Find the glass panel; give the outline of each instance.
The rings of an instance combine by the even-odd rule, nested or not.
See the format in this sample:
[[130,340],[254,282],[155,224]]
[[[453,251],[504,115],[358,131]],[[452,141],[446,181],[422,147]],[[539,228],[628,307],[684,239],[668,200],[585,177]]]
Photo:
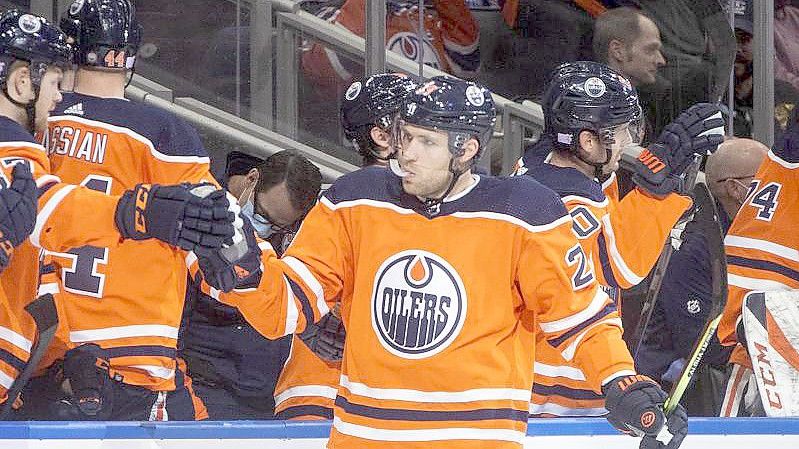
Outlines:
[[775,143],[780,142],[782,135],[789,129],[795,130],[799,129],[799,86],[799,0],[774,0],[774,44],[775,50],[774,71],[775,75],[774,86],[775,108]]

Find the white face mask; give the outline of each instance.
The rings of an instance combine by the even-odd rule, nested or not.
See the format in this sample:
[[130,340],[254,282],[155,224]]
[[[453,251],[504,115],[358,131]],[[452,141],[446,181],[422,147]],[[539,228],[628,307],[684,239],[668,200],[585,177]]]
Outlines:
[[265,217],[255,212],[254,202],[255,198],[255,187],[258,181],[257,178],[253,185],[244,191],[238,201],[241,207],[241,215],[247,218],[255,229],[257,235],[263,239],[267,239],[275,232],[272,223]]

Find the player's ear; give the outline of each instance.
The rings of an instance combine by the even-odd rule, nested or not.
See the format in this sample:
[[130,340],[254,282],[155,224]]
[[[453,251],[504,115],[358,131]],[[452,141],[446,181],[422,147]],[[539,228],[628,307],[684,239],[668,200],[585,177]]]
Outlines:
[[370,131],[370,136],[373,142],[378,146],[382,148],[390,148],[390,137],[389,133],[385,130],[378,126],[373,126]]
[[10,98],[21,103],[26,103],[33,98],[33,93],[32,82],[30,76],[30,71],[27,65],[20,64],[14,68],[13,64],[8,77],[7,86],[8,86],[7,90]]
[[246,178],[249,185],[253,185],[257,183],[259,179],[259,172],[257,168],[253,168],[246,174]]
[[473,159],[477,154],[479,150],[479,143],[476,138],[472,137],[464,143],[463,147],[463,153],[459,158],[462,163],[466,163]]
[[579,145],[582,150],[590,155],[592,155],[596,152],[599,147],[599,141],[596,135],[590,131],[584,130],[579,133],[578,138]]
[[625,60],[624,56],[625,50],[625,44],[617,39],[611,39],[608,45],[608,60],[614,59],[617,60]]

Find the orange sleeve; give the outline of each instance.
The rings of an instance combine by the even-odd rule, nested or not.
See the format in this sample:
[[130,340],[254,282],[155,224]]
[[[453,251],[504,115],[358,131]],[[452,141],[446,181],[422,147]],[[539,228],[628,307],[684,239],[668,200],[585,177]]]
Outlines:
[[566,361],[573,360],[585,373],[590,383],[597,389],[606,380],[633,371],[632,359],[621,337],[621,323],[613,303],[596,282],[589,262],[572,232],[572,220],[564,216],[540,232],[530,232],[524,238],[524,245],[519,259],[518,284],[526,304],[536,312],[537,322],[548,343],[559,351]]

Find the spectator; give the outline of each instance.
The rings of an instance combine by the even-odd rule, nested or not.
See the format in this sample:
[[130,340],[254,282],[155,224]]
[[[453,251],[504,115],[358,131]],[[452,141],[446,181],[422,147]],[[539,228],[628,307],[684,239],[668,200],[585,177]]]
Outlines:
[[[181,356],[185,359],[194,382],[195,391],[206,405],[210,419],[274,419],[273,393],[278,377],[290,351],[291,337],[287,336],[273,341],[265,338],[250,326],[237,310],[201,293],[195,285],[190,286],[187,296],[187,308],[183,326]],[[277,251],[282,252],[298,227],[299,222],[314,203],[321,186],[321,175],[318,169],[305,157],[293,151],[287,150],[276,153],[255,167],[259,159],[239,153],[232,153],[228,159],[228,189],[242,203],[242,211],[261,239],[269,240]],[[249,262],[260,263],[255,259],[245,262],[244,270]]]
[[[638,371],[658,381],[667,389],[678,378],[705,323],[711,306],[712,280],[708,246],[701,230],[689,223],[682,235],[682,243],[672,256],[648,327],[636,363]],[[749,184],[768,150],[762,143],[748,139],[732,139],[719,146],[717,152],[708,157],[706,168],[706,181],[716,202],[722,228],[725,233],[747,195]],[[715,335],[706,357],[712,367],[701,370],[699,377],[701,386],[693,389],[688,395],[686,405],[690,414],[705,416],[718,416],[725,377],[719,370],[724,369],[732,348],[722,350]]]
[[752,131],[753,94],[753,54],[752,49],[753,27],[751,20],[744,15],[736,14],[734,23],[737,46],[734,67],[734,106],[735,110],[734,121],[734,135],[749,137]]
[[595,57],[598,61],[606,64],[628,78],[635,87],[655,83],[658,69],[666,63],[661,51],[662,47],[659,29],[653,21],[640,11],[626,6],[609,10],[598,17],[594,25],[593,47]]
[[774,66],[775,78],[786,82],[792,86],[794,90],[799,91],[799,7],[790,5],[788,0],[774,0],[774,44],[776,57]]

